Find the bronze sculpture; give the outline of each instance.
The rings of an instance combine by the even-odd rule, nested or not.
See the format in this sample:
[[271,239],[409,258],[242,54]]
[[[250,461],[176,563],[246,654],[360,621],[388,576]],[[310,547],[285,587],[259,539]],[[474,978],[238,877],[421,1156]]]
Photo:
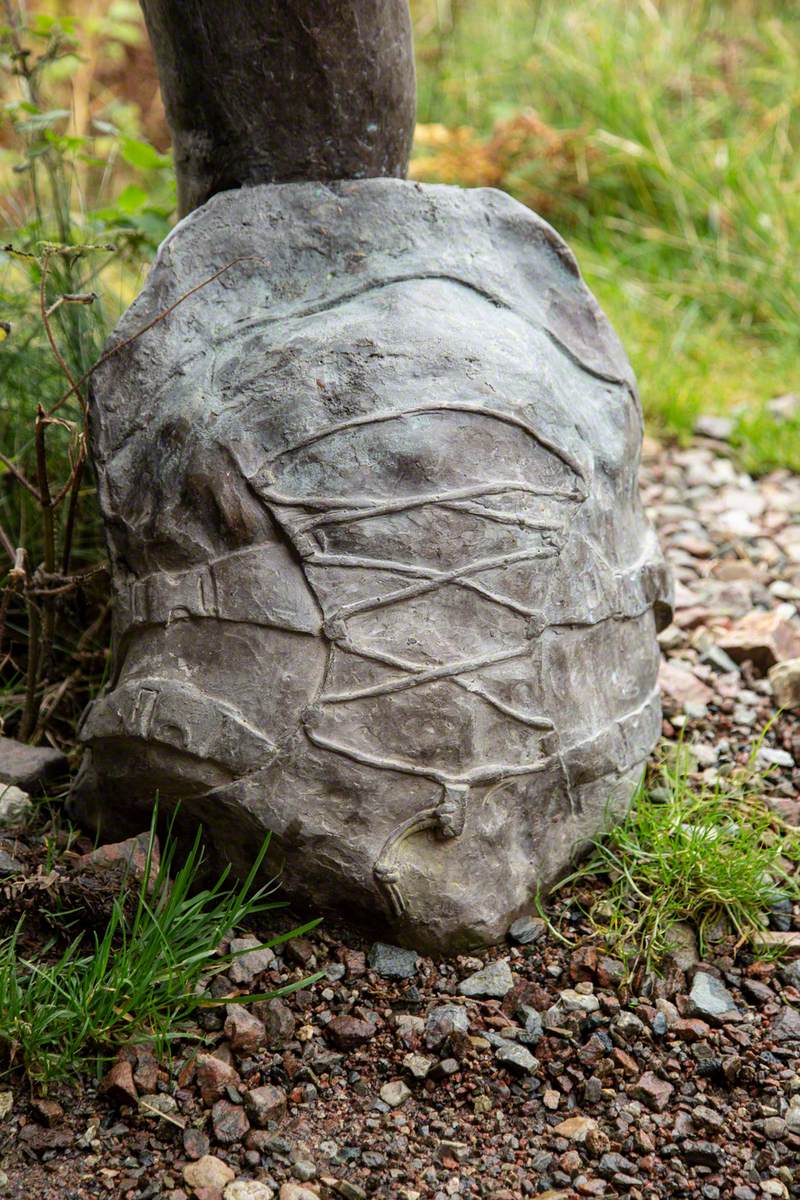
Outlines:
[[92,402],[92,432],[117,593],[114,679],[85,718],[86,760],[75,801],[86,819],[116,834],[143,825],[157,791],[167,808],[180,799],[184,821],[203,823],[219,856],[244,870],[267,829],[274,831],[288,889],[312,903],[391,923],[397,940],[450,950],[493,940],[568,863],[576,846],[625,809],[660,728],[655,630],[669,611],[669,577],[638,500],[636,478],[642,422],[630,367],[562,241],[543,221],[501,193],[419,185],[369,174],[367,178],[332,182],[255,183],[213,196],[166,239],[147,285],[114,334],[121,342],[210,276],[217,278],[97,371]]

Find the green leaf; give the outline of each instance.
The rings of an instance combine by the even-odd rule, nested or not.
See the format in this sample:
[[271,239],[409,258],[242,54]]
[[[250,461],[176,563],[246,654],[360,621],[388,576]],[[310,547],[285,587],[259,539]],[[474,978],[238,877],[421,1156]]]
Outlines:
[[150,170],[159,169],[170,165],[170,158],[160,153],[146,141],[130,138],[123,138],[121,148],[122,156],[128,164],[143,170]]
[[49,129],[59,121],[67,119],[71,116],[70,110],[66,109],[54,109],[47,111],[37,113],[31,116],[27,121],[21,122],[19,128],[28,131],[34,131],[42,129]]
[[85,144],[86,139],[80,136],[60,134],[51,129],[46,129],[44,133],[44,139],[64,154],[74,152],[82,148]]
[[130,184],[124,189],[117,198],[116,205],[121,212],[128,214],[136,212],[143,208],[148,199],[148,194],[144,188],[134,184]]
[[167,235],[170,229],[170,223],[154,212],[147,211],[131,216],[131,221],[134,226],[143,233],[155,244],[160,243]]

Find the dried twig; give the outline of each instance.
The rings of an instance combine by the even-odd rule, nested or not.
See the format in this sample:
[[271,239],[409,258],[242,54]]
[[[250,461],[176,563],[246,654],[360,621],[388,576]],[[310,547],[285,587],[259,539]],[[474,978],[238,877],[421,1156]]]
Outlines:
[[108,569],[105,563],[74,576],[67,576],[63,574],[48,575],[42,571],[37,571],[35,580],[36,584],[52,584],[52,586],[33,586],[29,588],[29,594],[38,596],[61,595],[85,586],[90,579],[106,574]]
[[46,249],[41,259],[40,298],[40,309],[42,321],[51,350],[68,382],[71,389],[71,393],[76,395],[83,409],[85,410],[85,400],[79,389],[80,385],[76,381],[59,347],[54,335],[49,315],[66,299],[66,294],[61,296],[58,302],[52,306],[48,307],[47,302],[46,288],[51,256],[58,250]]
[[70,485],[70,494],[63,539],[62,562],[62,573],[66,575],[69,571],[81,481],[86,459],[86,443],[85,434],[80,434],[81,451],[73,472],[73,476]]
[[244,262],[253,261],[268,266],[268,261],[258,256],[248,255],[238,257],[189,289],[128,338],[106,351],[59,399],[49,411],[49,416],[54,413],[75,394],[78,389],[89,380],[93,373],[113,357],[122,351],[163,320],[190,297],[212,283],[230,269]]
[[71,688],[79,683],[81,673],[80,669],[76,669],[53,688],[46,691],[42,699],[36,726],[30,739],[33,744],[38,744],[44,734],[47,724],[52,717],[59,703]]
[[0,525],[0,542],[13,564],[15,560],[15,550],[13,542],[1,523]]
[[[58,704],[80,682],[82,667],[78,666],[55,687],[47,685],[58,613],[64,596],[81,590],[92,577],[108,569],[104,566],[74,576],[69,573],[81,485],[87,457],[87,440],[85,428],[78,430],[70,455],[69,477],[58,487],[53,486],[48,463],[47,428],[55,423],[75,435],[75,425],[54,415],[73,395],[78,397],[85,427],[88,403],[82,389],[94,371],[169,316],[177,307],[237,265],[249,261],[266,264],[259,256],[240,256],[191,287],[130,336],[106,351],[90,369],[78,377],[62,354],[51,318],[66,304],[90,305],[96,298],[95,292],[65,292],[49,303],[47,290],[52,260],[59,255],[69,259],[95,247],[42,244],[38,256],[8,248],[14,254],[37,263],[40,269],[39,298],[40,317],[51,351],[69,386],[48,412],[38,404],[34,426],[35,482],[1,453],[0,461],[36,502],[41,516],[44,562],[33,572],[25,556],[19,559],[9,536],[0,528],[0,544],[15,563],[16,575],[5,591],[0,608],[0,635],[4,630],[12,593],[21,590],[25,598],[28,632],[26,679],[19,733],[22,740],[39,741]],[[72,658],[80,663],[87,655],[85,646],[98,634],[108,616],[108,606],[81,636]],[[68,506],[61,534],[60,559],[61,573],[57,573],[57,530],[56,515],[64,503]]]
[[40,678],[41,656],[41,634],[42,624],[40,611],[30,595],[26,586],[25,592],[28,632],[26,685],[24,703],[19,733],[20,740],[27,741],[30,737],[37,722],[39,701],[38,688]]
[[20,485],[27,489],[39,505],[42,500],[40,493],[19,468],[0,451],[0,461],[14,477]]

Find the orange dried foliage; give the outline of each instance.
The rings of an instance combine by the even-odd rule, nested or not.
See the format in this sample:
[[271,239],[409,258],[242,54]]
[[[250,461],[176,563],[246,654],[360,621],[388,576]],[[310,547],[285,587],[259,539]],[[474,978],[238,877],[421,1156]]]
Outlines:
[[589,143],[586,128],[559,130],[549,125],[533,111],[526,111],[496,123],[488,138],[481,138],[471,127],[463,126],[451,129],[441,125],[419,125],[416,132],[415,153],[409,169],[409,177],[424,182],[440,182],[472,187],[502,187],[541,214],[560,208],[566,196],[579,198],[585,195],[589,180],[590,164],[599,157],[600,151]]

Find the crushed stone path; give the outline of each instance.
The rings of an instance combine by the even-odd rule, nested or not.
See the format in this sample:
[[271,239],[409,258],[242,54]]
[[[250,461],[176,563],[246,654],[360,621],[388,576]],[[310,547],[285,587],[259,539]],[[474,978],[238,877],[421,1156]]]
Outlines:
[[[99,1197],[133,1200],[422,1200],[604,1197],[749,1200],[800,1195],[800,909],[790,907],[774,915],[774,930],[797,948],[778,963],[734,950],[723,938],[711,961],[701,963],[691,929],[684,929],[662,975],[625,984],[622,964],[600,946],[577,906],[563,895],[553,911],[560,938],[535,914],[515,923],[506,946],[441,962],[369,940],[329,920],[310,936],[239,962],[235,977],[215,981],[214,992],[231,998],[227,1007],[204,1013],[202,1055],[184,1043],[171,1064],[157,1063],[145,1048],[123,1054],[103,1084],[58,1089],[34,1100],[19,1083],[0,1083],[0,1197],[71,1200]],[[766,725],[758,760],[768,772],[763,799],[787,821],[800,825],[800,709],[791,703],[800,648],[800,478],[781,471],[756,481],[738,471],[723,443],[699,439],[685,450],[645,442],[641,492],[677,574],[676,620],[661,636],[665,736],[691,742],[697,774],[710,782],[745,762]],[[236,994],[279,987],[320,970],[322,979],[286,998],[242,1008]]]

